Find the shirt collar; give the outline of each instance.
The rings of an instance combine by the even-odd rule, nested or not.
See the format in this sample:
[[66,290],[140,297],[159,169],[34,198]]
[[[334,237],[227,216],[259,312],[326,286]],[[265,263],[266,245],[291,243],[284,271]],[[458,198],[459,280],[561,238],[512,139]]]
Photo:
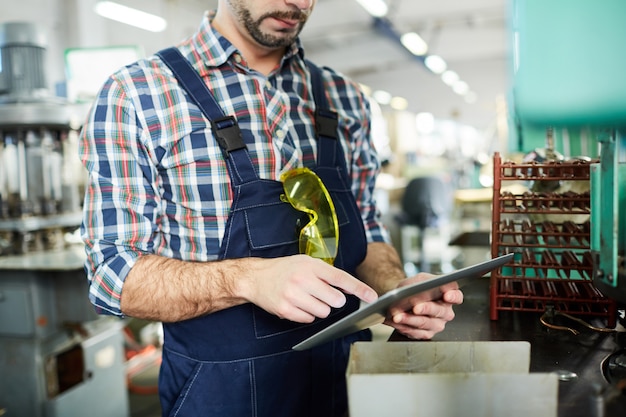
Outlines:
[[[235,56],[240,55],[236,47],[227,39],[218,32],[211,24],[216,12],[217,11],[213,10],[205,13],[197,32],[182,45],[183,49],[187,43],[191,48],[191,54],[194,60],[198,61],[196,67],[202,73],[209,69],[218,67],[230,60],[235,61]],[[281,66],[285,65],[286,62],[292,59],[304,60],[304,52],[299,37],[287,50],[281,61]]]

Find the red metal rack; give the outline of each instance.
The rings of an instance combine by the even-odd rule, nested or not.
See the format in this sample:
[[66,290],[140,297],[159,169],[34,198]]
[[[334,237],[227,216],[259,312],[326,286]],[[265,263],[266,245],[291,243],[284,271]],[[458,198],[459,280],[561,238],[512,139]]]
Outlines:
[[513,262],[491,273],[490,294],[490,318],[497,321],[499,311],[512,310],[535,312],[546,312],[548,308],[575,316],[588,316],[606,319],[607,327],[614,328],[617,318],[617,307],[614,301],[603,296],[594,286],[592,280],[593,263],[590,250],[590,195],[589,191],[540,192],[528,190],[521,193],[503,191],[503,183],[516,181],[531,182],[540,186],[532,189],[550,189],[549,185],[560,184],[564,181],[589,181],[591,162],[582,160],[568,161],[517,163],[502,160],[498,152],[494,154],[494,173],[491,253],[493,257],[509,253],[515,253]]

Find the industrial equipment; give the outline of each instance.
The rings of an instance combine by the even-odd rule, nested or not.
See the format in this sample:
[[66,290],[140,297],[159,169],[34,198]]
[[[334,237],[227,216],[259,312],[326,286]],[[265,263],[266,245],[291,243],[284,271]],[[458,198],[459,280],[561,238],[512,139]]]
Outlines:
[[82,116],[78,107],[51,95],[47,89],[44,69],[46,44],[42,32],[32,25],[19,22],[4,23],[0,29],[0,221],[0,254],[19,254],[48,249],[59,249],[64,246],[63,233],[80,225],[80,194],[84,173],[77,156],[77,139],[78,119]]
[[83,270],[84,254],[82,247],[69,244],[65,236],[78,229],[81,219],[81,197],[84,172],[78,158],[77,143],[79,124],[85,113],[83,109],[51,94],[47,86],[45,72],[46,41],[41,30],[28,22],[8,22],[0,25],[0,376],[0,414],[6,417],[31,416],[124,416],[128,414],[128,401],[125,381],[122,321],[97,317],[88,300],[87,281]]
[[[535,190],[549,187],[536,184],[571,182],[589,182],[591,162],[579,160],[518,163],[503,161],[498,153],[494,158],[494,174],[493,223],[491,244],[493,256],[508,253],[515,253],[514,265],[499,270],[491,275],[491,319],[497,319],[499,311],[514,310],[518,311],[543,312],[555,310],[561,313],[587,317],[599,317],[605,319],[606,326],[613,328],[617,320],[616,301],[604,296],[593,284],[593,261],[590,249],[590,192],[558,192],[558,188],[548,192],[540,192]],[[507,191],[506,184],[518,181],[533,181],[535,186],[529,191],[515,192]]]
[[[620,347],[605,360],[605,379],[623,395],[626,353],[615,318],[625,326],[624,311],[626,304],[626,140],[626,79],[622,74],[626,59],[621,51],[626,32],[622,17],[626,16],[626,2],[619,0],[596,2],[585,0],[511,0],[511,70],[512,80],[511,109],[518,136],[511,142],[524,151],[535,132],[577,132],[569,138],[570,149],[581,149],[578,139],[591,142],[591,161],[577,166],[568,161],[555,161],[551,164],[521,166],[502,162],[496,175],[504,179],[514,180],[518,169],[521,176],[557,184],[568,181],[588,181],[590,192],[566,195],[553,193],[522,195],[507,200],[503,194],[498,200],[503,203],[498,215],[514,207],[551,214],[589,215],[589,221],[543,222],[540,228],[526,227],[521,220],[519,228],[506,229],[505,224],[493,225],[498,242],[492,246],[494,251],[521,242],[517,250],[519,259],[504,275],[523,279],[520,289],[524,305],[542,306],[547,315],[604,316],[607,320],[607,327],[594,327],[583,321],[592,330],[613,332]],[[505,285],[509,281],[505,278],[497,281],[500,286],[492,291],[492,318],[497,318],[497,309],[517,305]],[[557,148],[566,158],[578,156]],[[553,327],[574,332],[572,327],[549,325]],[[528,242],[533,244],[534,252],[525,247]],[[519,240],[505,242],[505,238]]]
[[619,0],[606,0],[600,5],[584,0],[557,0],[546,3],[539,0],[513,0],[512,5],[512,66],[513,82],[512,107],[521,137],[525,130],[563,128],[583,130],[599,145],[599,154],[587,155],[593,158],[599,157],[599,162],[590,166],[591,210],[590,244],[593,257],[593,283],[603,294],[626,304],[626,226],[624,196],[626,192],[626,179],[622,172],[626,156],[626,80],[622,74],[626,59],[620,52],[621,42],[626,36],[626,30],[621,19],[626,13],[626,3]]

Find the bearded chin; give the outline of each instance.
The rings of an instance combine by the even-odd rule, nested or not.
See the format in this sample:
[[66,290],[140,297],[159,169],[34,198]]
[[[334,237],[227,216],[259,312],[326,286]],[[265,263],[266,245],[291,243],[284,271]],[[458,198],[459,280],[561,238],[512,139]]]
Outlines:
[[283,37],[269,35],[261,33],[259,37],[255,39],[258,42],[263,46],[272,48],[287,47],[293,43],[297,37],[300,31],[295,34],[287,34]]
[[285,36],[276,36],[265,33],[260,29],[261,20],[256,22],[251,22],[246,25],[248,31],[254,40],[263,46],[271,48],[287,47],[293,43],[302,30],[303,24],[301,24],[296,32],[292,34],[288,31],[283,32]]
[[[245,9],[239,9],[238,12],[240,18],[250,35],[256,42],[265,47],[272,48],[277,48],[286,47],[292,44],[300,33],[309,15],[300,13],[299,15],[274,13],[264,15],[256,20],[253,19],[249,11]],[[264,20],[272,17],[281,17],[300,20],[300,24],[295,33],[287,30],[283,31],[284,36],[277,36],[261,31],[261,25]]]

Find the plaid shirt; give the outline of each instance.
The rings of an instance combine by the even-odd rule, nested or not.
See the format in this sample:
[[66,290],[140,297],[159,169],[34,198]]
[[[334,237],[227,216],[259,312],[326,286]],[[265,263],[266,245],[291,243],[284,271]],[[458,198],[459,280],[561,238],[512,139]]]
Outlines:
[[[140,255],[155,254],[189,261],[208,261],[217,259],[232,201],[232,194],[228,172],[220,149],[212,135],[210,124],[179,86],[169,70],[159,59],[152,57],[120,69],[106,81],[94,103],[80,137],[80,156],[89,173],[85,198],[82,234],[87,254],[86,268],[90,284],[90,299],[101,313],[120,315],[120,295],[125,278]],[[312,86],[298,41],[290,48],[277,68],[268,76],[250,69],[237,49],[210,26],[213,13],[206,15],[198,32],[178,46],[206,82],[226,115],[235,115],[241,128],[255,132],[255,141],[247,146],[261,178],[277,180],[283,172],[298,166],[315,166],[316,148]],[[330,106],[338,111],[341,140],[353,183],[352,188],[362,215],[368,241],[389,241],[373,201],[374,178],[380,167],[369,132],[369,105],[358,85],[325,68],[324,81]]]

